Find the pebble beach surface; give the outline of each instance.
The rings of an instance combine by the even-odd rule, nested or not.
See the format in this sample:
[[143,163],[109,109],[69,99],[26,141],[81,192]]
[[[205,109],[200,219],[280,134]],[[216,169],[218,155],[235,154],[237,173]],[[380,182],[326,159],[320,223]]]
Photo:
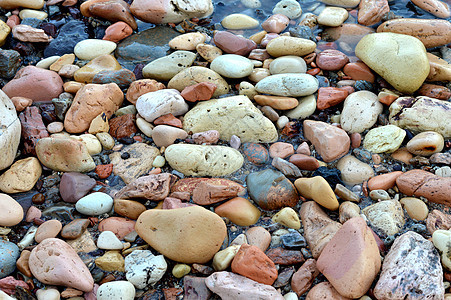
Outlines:
[[436,0],[279,0],[0,0],[0,299],[39,300],[225,299],[338,300],[451,299],[451,2]]

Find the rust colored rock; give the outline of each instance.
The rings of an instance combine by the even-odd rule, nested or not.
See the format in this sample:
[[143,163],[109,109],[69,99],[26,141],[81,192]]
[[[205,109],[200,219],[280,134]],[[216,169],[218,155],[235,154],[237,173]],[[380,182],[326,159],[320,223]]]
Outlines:
[[66,239],[75,239],[81,236],[88,227],[90,223],[91,222],[87,219],[75,219],[63,227],[61,232],[61,236]]
[[290,162],[297,166],[299,169],[304,170],[313,171],[320,167],[318,160],[311,156],[306,155],[302,154],[295,154],[290,157],[289,162]]
[[24,147],[24,153],[36,156],[35,146],[38,140],[45,137],[49,136],[45,125],[44,124],[38,107],[33,106],[31,107],[27,107],[19,116],[22,128],[21,135],[23,141]]
[[317,54],[316,59],[316,64],[320,69],[330,71],[336,71],[341,69],[349,62],[349,58],[342,52],[337,50],[329,49],[321,52]]
[[432,235],[434,231],[441,229],[442,230],[449,230],[451,227],[451,216],[450,214],[446,214],[438,210],[434,209],[433,211],[429,213],[427,218],[426,221],[426,225],[428,232]]
[[135,124],[135,115],[131,114],[125,114],[118,117],[113,118],[109,120],[109,134],[113,137],[117,138],[118,139],[126,137],[130,137],[131,135],[136,133],[138,130]]
[[179,299],[180,295],[181,297],[183,293],[183,289],[181,288],[163,288],[164,298],[166,300],[175,300]]
[[214,41],[217,47],[218,47],[226,53],[247,56],[252,50],[258,48],[255,42],[246,38],[238,36],[226,31],[217,31],[214,36]]
[[359,5],[358,16],[358,23],[366,26],[370,26],[380,22],[383,16],[390,11],[389,5],[387,0],[361,0]]
[[401,192],[409,196],[413,196],[417,197],[421,196],[426,198],[432,202],[442,204],[451,207],[451,177],[444,177],[438,176],[426,171],[416,169],[407,172],[403,174],[396,179],[396,184]]
[[392,172],[376,176],[368,180],[368,188],[371,190],[387,190],[394,187],[396,180],[403,172],[401,171],[395,171],[393,172]]
[[323,110],[330,107],[334,106],[344,101],[349,94],[349,93],[346,89],[333,87],[322,87],[318,89],[317,106],[318,111],[319,110]]
[[374,83],[375,79],[375,75],[373,74],[371,70],[365,63],[361,62],[355,62],[353,63],[349,63],[344,66],[343,71],[346,75],[350,76],[352,80],[363,80],[368,81],[372,83]]
[[314,280],[320,273],[316,266],[316,260],[312,259],[308,259],[298,270],[298,271],[293,274],[291,281],[291,287],[294,292],[299,296],[303,295],[312,285]]
[[95,169],[95,173],[99,176],[100,179],[104,179],[108,178],[111,174],[113,170],[113,164],[106,164],[104,165],[97,165]]
[[157,125],[165,125],[181,128],[183,127],[182,121],[171,114],[166,114],[154,120],[154,124]]
[[300,218],[301,218],[304,230],[304,236],[308,244],[314,258],[318,258],[320,255],[322,250],[342,226],[340,223],[332,220],[328,216],[315,201],[309,201],[302,204],[300,212]]
[[233,272],[241,275],[263,284],[272,285],[277,278],[278,274],[277,270],[274,263],[268,258],[262,250],[255,246],[253,246],[246,244],[242,244],[238,252],[235,256],[232,262],[231,267]]
[[147,209],[144,204],[141,203],[137,201],[120,199],[115,199],[114,202],[114,211],[118,214],[125,217],[135,220],[138,219],[139,215],[145,211]]
[[131,83],[127,91],[126,95],[126,99],[133,104],[136,104],[137,99],[142,95],[147,93],[152,92],[166,88],[164,84],[157,81],[153,79],[140,79],[142,80],[137,80]]
[[29,98],[36,102],[50,102],[53,98],[57,98],[63,91],[63,82],[60,76],[56,72],[39,68],[34,66],[26,66],[18,71],[13,79],[6,84],[2,89],[10,98],[15,97],[24,97]]
[[87,84],[78,91],[71,106],[67,112],[64,121],[64,126],[68,133],[80,133],[88,129],[92,120],[103,112],[104,112],[109,119],[115,111],[121,106],[124,96],[118,85],[114,83],[108,84]]
[[448,4],[439,0],[413,0],[412,3],[424,10],[430,13],[439,18],[443,18],[445,19],[450,17],[451,13],[449,5],[449,1]]
[[301,251],[293,250],[287,250],[283,248],[279,247],[278,248],[274,248],[270,249],[266,252],[266,254],[275,264],[284,265],[289,265],[303,263],[305,260],[303,256]]
[[362,137],[360,133],[355,132],[350,135],[351,142],[351,146],[352,148],[356,148],[360,147],[362,139]]
[[123,188],[115,195],[115,198],[121,198],[125,199],[130,198],[143,198],[148,199],[153,201],[157,201],[164,200],[169,194],[170,189],[172,185],[173,185],[177,178],[176,176],[168,173],[160,173],[162,174],[157,174],[139,177]]
[[350,145],[350,138],[344,130],[328,124],[324,122],[318,121],[305,120],[303,123],[304,132],[304,136],[310,141],[311,141],[317,151],[321,156],[325,162],[330,162],[343,156],[348,153]]
[[424,83],[416,93],[417,94],[421,96],[425,96],[442,100],[447,100],[451,98],[451,90],[444,86],[437,85]]
[[108,218],[103,220],[99,223],[98,228],[99,231],[111,231],[121,240],[123,240],[125,236],[134,231],[135,227],[135,221],[126,219],[127,218],[115,217],[110,217]]
[[117,43],[129,36],[133,33],[133,29],[126,23],[122,21],[119,21],[109,26],[105,31],[105,36],[104,34],[103,40],[107,40],[112,41]]
[[137,29],[137,24],[132,14],[131,15],[130,7],[128,3],[122,0],[90,0],[81,4],[80,9],[81,13],[86,17],[98,17],[106,19],[113,22],[122,21],[128,24],[132,29]]
[[342,227],[334,236],[324,248],[318,259],[317,264],[318,269],[329,281],[336,290],[343,296],[350,298],[358,298],[364,295],[368,291],[381,268],[381,261],[378,247],[371,231],[362,217],[354,217],[344,223]]
[[277,96],[267,95],[256,95],[255,94],[254,99],[256,103],[262,106],[269,106],[273,108],[274,109],[283,110],[287,110],[295,108],[299,103],[297,99],[292,97]]
[[193,202],[200,205],[208,205],[219,202],[224,200],[229,199],[242,195],[242,189],[235,185],[228,186],[226,185],[218,185],[209,183],[205,181],[198,184],[193,191]]
[[431,48],[446,45],[451,43],[451,23],[446,20],[427,19],[405,18],[394,19],[384,22],[377,28],[377,32],[390,32],[409,35],[418,38],[423,43],[426,48]]
[[316,300],[320,299],[335,300],[350,300],[350,298],[344,297],[338,293],[336,289],[328,282],[321,282],[313,287],[309,292],[306,297],[306,300]]
[[171,193],[178,192],[187,192],[192,196],[194,191],[198,184],[202,182],[206,182],[213,185],[219,185],[231,187],[236,187],[240,190],[239,192],[240,194],[246,191],[246,188],[239,184],[233,181],[227,179],[219,178],[185,178],[177,181],[171,188]]
[[193,102],[208,100],[210,100],[216,90],[217,86],[213,83],[209,82],[201,82],[194,85],[188,86],[182,90],[181,95],[186,101]]

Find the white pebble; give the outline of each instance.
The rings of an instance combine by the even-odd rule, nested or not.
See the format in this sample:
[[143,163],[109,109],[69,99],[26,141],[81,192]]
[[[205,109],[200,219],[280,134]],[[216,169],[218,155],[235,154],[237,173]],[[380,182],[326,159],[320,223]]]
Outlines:
[[123,245],[122,243],[112,231],[103,231],[99,236],[97,242],[97,247],[101,249],[110,250],[119,250],[123,249]]
[[83,214],[91,216],[100,215],[105,213],[110,212],[113,206],[113,198],[105,193],[99,192],[94,192],[82,198],[76,203],[75,207],[77,211]]

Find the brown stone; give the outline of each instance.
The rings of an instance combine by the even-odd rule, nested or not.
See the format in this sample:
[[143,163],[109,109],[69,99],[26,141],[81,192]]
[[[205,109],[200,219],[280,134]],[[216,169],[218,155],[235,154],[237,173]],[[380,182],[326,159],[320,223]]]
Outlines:
[[261,211],[256,207],[247,199],[240,197],[236,197],[220,205],[215,208],[215,213],[222,217],[229,219],[233,223],[240,226],[249,226],[255,224],[261,216]]
[[24,97],[12,97],[11,100],[13,103],[17,111],[21,112],[22,111],[26,108],[32,105],[33,101],[34,100]]
[[450,17],[451,13],[449,5],[449,3],[438,0],[413,0],[412,3],[424,10],[430,13],[439,18],[443,18],[445,19]]
[[266,254],[275,264],[284,265],[289,265],[303,263],[305,260],[303,256],[301,251],[293,250],[287,250],[283,248],[279,247],[277,248],[272,248],[267,251]]
[[166,114],[154,120],[154,124],[157,125],[166,125],[175,127],[179,128],[183,128],[183,126],[182,121],[171,114]]
[[60,76],[56,72],[39,68],[34,66],[26,66],[18,71],[13,79],[6,84],[2,89],[10,98],[15,97],[25,97],[31,99],[36,102],[50,102],[53,98],[57,98],[63,91],[63,82]]
[[426,198],[432,202],[442,204],[451,207],[451,177],[443,177],[435,175],[429,172],[417,169],[414,169],[399,176],[396,180],[396,184],[401,192],[409,196],[413,196],[417,197],[421,196]]
[[317,263],[318,270],[327,278],[332,285],[341,295],[351,298],[358,298],[362,296],[367,292],[379,271],[381,267],[381,261],[378,247],[371,231],[367,226],[365,220],[360,217],[354,217],[343,224],[342,228],[338,230],[334,236],[324,248],[319,257]]
[[88,227],[90,223],[91,222],[87,219],[75,219],[69,223],[64,226],[61,231],[61,236],[65,239],[74,239],[79,238]]
[[349,63],[344,66],[343,71],[346,75],[351,77],[352,80],[363,80],[368,81],[372,83],[374,83],[375,79],[375,75],[374,75],[369,67],[364,63],[359,61],[360,62]]
[[287,110],[295,108],[299,103],[297,99],[296,98],[280,96],[262,95],[255,95],[253,99],[257,102],[256,103],[262,106],[269,106],[273,108],[274,109],[283,110]]
[[256,227],[249,228],[245,233],[247,241],[248,244],[251,245],[256,246],[263,251],[266,251],[269,246],[270,246],[271,240],[271,234],[264,228],[260,226],[254,226]]
[[183,289],[181,288],[163,288],[164,298],[166,300],[177,300],[183,293]]
[[361,0],[359,5],[358,14],[358,23],[366,26],[370,26],[380,22],[383,16],[390,11],[389,5],[387,0]]
[[368,180],[368,188],[371,190],[387,190],[394,187],[396,180],[403,172],[401,171],[394,171],[396,172],[392,172],[376,176]]
[[39,226],[34,237],[36,242],[39,243],[48,238],[54,238],[58,235],[62,228],[62,224],[59,220],[53,219],[55,220],[50,220],[43,223]]
[[181,93],[181,95],[186,101],[193,102],[208,100],[210,100],[215,92],[217,87],[214,83],[208,82],[201,82],[194,85],[188,86],[183,89]]
[[330,87],[321,87],[318,89],[317,104],[317,109],[319,110],[323,110],[330,107],[334,106],[344,101],[348,95],[349,93],[346,89],[342,88]]
[[304,230],[304,236],[308,244],[314,258],[318,258],[323,249],[341,227],[342,225],[338,222],[336,222],[329,218],[327,214],[323,211],[317,203],[313,201],[309,201],[302,204],[300,212],[300,218],[301,218]]
[[88,129],[92,120],[103,112],[104,112],[109,119],[115,111],[121,106],[124,96],[118,85],[114,83],[109,84],[88,84],[78,91],[71,106],[67,112],[65,117],[64,124],[65,129],[70,133],[80,133]]
[[257,48],[256,43],[251,40],[241,37],[229,32],[225,31],[219,31],[214,34],[214,42],[216,45],[218,47],[226,53],[247,56],[252,50]]
[[133,29],[127,23],[120,21],[109,26],[105,31],[105,36],[104,34],[103,40],[107,40],[112,41],[117,43],[129,36],[133,33]]
[[239,194],[242,190],[240,187],[236,186],[217,185],[209,183],[204,181],[198,184],[193,191],[193,202],[200,205],[208,205],[239,196]]
[[29,259],[31,252],[28,250],[23,250],[19,258],[16,263],[16,266],[18,270],[26,276],[31,278],[33,276],[30,270],[29,263]]
[[104,18],[110,21],[114,22],[118,21],[122,21],[126,23],[134,29],[137,29],[137,24],[132,14],[131,15],[130,7],[128,3],[122,0],[90,0],[81,4],[80,9],[81,13],[86,17],[97,17]]
[[183,280],[185,293],[184,294],[184,300],[208,300],[210,297],[212,293],[207,287],[205,283],[205,278],[203,277],[189,276],[184,276]]
[[451,227],[451,216],[450,214],[446,214],[436,209],[433,210],[433,211],[429,213],[427,218],[426,221],[426,226],[431,236],[435,230],[449,230]]
[[316,63],[319,68],[323,70],[332,71],[336,71],[341,69],[349,62],[349,58],[342,52],[337,50],[332,49],[328,49],[321,52],[316,55]]
[[137,80],[131,83],[127,91],[126,95],[126,99],[133,104],[136,104],[137,99],[142,95],[147,93],[152,92],[166,88],[164,84],[157,81],[153,79],[140,79],[142,80]]
[[144,204],[141,203],[137,201],[120,199],[115,199],[114,202],[114,211],[118,214],[127,218],[129,218],[135,220],[139,217],[139,215],[147,209]]
[[111,231],[121,240],[123,240],[125,236],[134,231],[135,227],[135,221],[126,219],[127,218],[115,217],[110,217],[108,218],[103,220],[99,223],[98,228],[99,231]]
[[171,188],[171,193],[178,192],[188,192],[192,196],[194,191],[198,184],[202,182],[206,182],[213,185],[218,185],[227,186],[231,188],[232,186],[236,187],[240,190],[239,194],[244,193],[246,189],[241,185],[231,180],[226,179],[222,178],[185,178],[177,181]]
[[286,16],[282,14],[276,14],[272,15],[261,24],[261,26],[266,32],[275,33],[279,33],[283,31],[288,26],[290,19]]
[[109,120],[109,134],[117,139],[123,138],[125,137],[129,137],[133,134],[137,133],[138,129],[135,124],[135,115],[131,114],[125,114],[118,117],[113,118]]
[[451,90],[446,87],[438,85],[424,83],[416,93],[420,96],[424,96],[438,99],[443,100],[449,100],[451,97]]
[[312,285],[314,280],[320,273],[316,266],[316,260],[312,259],[308,259],[298,270],[298,271],[293,274],[291,281],[291,287],[294,292],[299,296],[303,295]]
[[313,287],[309,292],[306,297],[306,300],[317,300],[321,299],[328,300],[350,300],[350,298],[343,297],[343,296],[339,294],[329,282],[321,282]]
[[269,153],[271,158],[279,157],[281,158],[285,158],[293,154],[294,154],[294,150],[293,146],[289,143],[279,142],[275,142],[277,143],[272,144],[269,149]]
[[21,135],[23,141],[24,149],[24,154],[36,155],[35,147],[38,140],[45,137],[48,137],[49,135],[43,121],[38,107],[33,106],[31,107],[27,107],[19,116],[22,128]]
[[318,160],[311,156],[306,155],[302,154],[294,154],[289,158],[289,162],[290,162],[297,166],[299,169],[304,170],[313,171],[320,167]]
[[114,196],[117,198],[143,198],[148,199],[153,201],[157,201],[164,200],[169,194],[170,188],[174,183],[177,177],[174,175],[167,173],[160,173],[162,174],[157,174],[139,177],[123,188]]
[[243,244],[235,256],[232,262],[231,267],[233,272],[241,275],[256,281],[263,284],[272,285],[277,278],[278,274],[277,270],[273,261],[272,261],[266,256],[262,250],[255,246],[252,246],[247,244]]
[[62,199],[66,202],[72,203],[76,203],[80,199],[86,195],[96,184],[95,179],[91,178],[87,175],[81,173],[71,172],[65,172],[61,178],[59,189]]

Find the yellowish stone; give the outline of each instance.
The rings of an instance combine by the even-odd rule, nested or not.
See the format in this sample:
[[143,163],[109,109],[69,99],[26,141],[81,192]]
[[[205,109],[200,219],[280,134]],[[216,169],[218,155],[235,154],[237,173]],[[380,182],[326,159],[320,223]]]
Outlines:
[[212,265],[215,270],[217,271],[221,271],[225,270],[230,266],[232,261],[236,254],[239,250],[241,246],[242,245],[232,245],[223,250],[220,251],[215,254]]
[[1,20],[0,21],[0,46],[3,46],[7,37],[11,31],[11,29],[6,23]]
[[336,210],[340,207],[337,199],[333,191],[327,181],[321,176],[316,176],[311,178],[300,178],[296,180],[294,184],[298,191],[301,195],[316,202],[320,205],[328,209],[332,210]]
[[43,20],[47,18],[48,16],[47,12],[35,10],[29,9],[23,9],[19,12],[19,16],[22,20],[26,18],[35,18],[41,20]]
[[233,30],[246,29],[250,29],[255,28],[259,26],[259,21],[247,15],[237,13],[239,14],[231,14],[225,17],[221,22],[221,24],[224,28]]
[[0,190],[6,193],[13,193],[26,192],[32,189],[42,173],[42,168],[38,159],[34,157],[28,157],[30,158],[23,159],[16,162],[5,172],[0,176]]
[[109,71],[119,70],[122,68],[116,59],[111,55],[101,55],[92,60],[87,64],[75,72],[74,79],[79,82],[86,83],[91,83],[94,76],[101,71],[111,70]]
[[342,25],[344,21],[348,18],[348,12],[346,9],[339,7],[326,7],[319,15],[317,19],[318,23],[318,24],[327,26],[336,27]]
[[405,197],[400,200],[400,202],[411,218],[418,221],[422,221],[426,219],[428,215],[428,208],[426,204],[424,202],[417,198],[411,197]]
[[185,264],[176,264],[173,269],[172,272],[173,276],[177,278],[181,278],[189,273],[191,270],[190,266],[189,266]]
[[91,134],[96,134],[100,132],[108,132],[109,130],[108,118],[107,117],[105,113],[102,113],[100,114],[92,120],[89,128],[88,131]]
[[123,257],[120,253],[119,251],[107,251],[104,255],[100,257],[95,260],[95,264],[101,269],[105,271],[111,271],[109,272],[115,271],[124,272],[125,270],[125,261]]
[[272,221],[276,223],[279,223],[289,228],[296,229],[300,229],[300,222],[298,214],[291,208],[289,207],[285,207],[273,216]]
[[72,65],[75,59],[75,55],[73,54],[65,54],[57,59],[54,63],[50,65],[49,69],[56,72],[59,72],[61,68],[65,65]]

